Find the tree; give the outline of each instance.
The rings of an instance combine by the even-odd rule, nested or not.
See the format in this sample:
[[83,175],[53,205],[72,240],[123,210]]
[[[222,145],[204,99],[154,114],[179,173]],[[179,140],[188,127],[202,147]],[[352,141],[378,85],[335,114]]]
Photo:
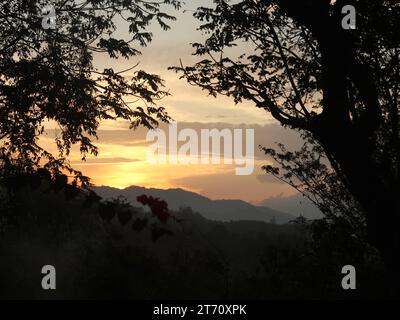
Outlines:
[[[195,55],[207,57],[190,67],[175,67],[189,82],[206,90],[212,95],[222,94],[233,97],[236,103],[246,100],[252,101],[259,108],[264,109],[283,125],[299,131],[314,141],[328,159],[340,182],[357,203],[365,219],[369,241],[379,250],[387,265],[396,270],[400,267],[400,203],[399,196],[400,186],[399,173],[400,165],[399,96],[400,82],[400,44],[398,30],[400,26],[400,8],[396,1],[380,0],[298,0],[247,0],[237,1],[215,0],[215,8],[200,7],[194,15],[204,23],[199,29],[207,35],[207,41],[194,44]],[[345,5],[354,5],[357,13],[356,30],[345,30],[342,26],[342,10]],[[239,46],[246,44],[243,54],[235,56]]]
[[263,166],[263,169],[268,173],[285,182],[294,188],[316,205],[324,215],[326,222],[330,224],[340,224],[348,226],[348,233],[362,242],[366,242],[366,232],[365,219],[360,208],[358,203],[345,187],[334,170],[329,165],[322,148],[311,139],[307,139],[301,149],[294,152],[287,150],[284,145],[278,143],[279,151],[271,148],[262,148],[264,152],[274,160],[274,164]]
[[[88,179],[72,168],[68,161],[68,156],[73,145],[78,143],[83,160],[89,154],[97,155],[98,150],[93,143],[100,121],[106,119],[123,119],[129,121],[132,128],[142,125],[152,129],[160,121],[169,121],[169,116],[157,102],[169,93],[163,89],[163,80],[158,76],[133,67],[127,70],[117,71],[110,67],[99,71],[94,64],[94,57],[105,53],[112,59],[120,57],[128,59],[140,54],[139,47],[149,44],[153,35],[145,29],[155,20],[166,31],[169,27],[167,22],[176,19],[165,12],[166,7],[180,8],[180,0],[167,0],[152,2],[141,0],[97,0],[77,1],[73,0],[37,1],[1,0],[0,5],[0,169],[2,176],[18,173],[30,173],[42,167],[54,173],[68,171],[78,180],[87,184]],[[50,120],[60,128],[55,140],[59,154],[53,155],[39,144],[39,138]],[[129,37],[125,39],[116,37],[117,24],[121,24],[129,30]],[[129,71],[134,74],[129,78],[123,74]],[[51,16],[55,13],[55,21]]]

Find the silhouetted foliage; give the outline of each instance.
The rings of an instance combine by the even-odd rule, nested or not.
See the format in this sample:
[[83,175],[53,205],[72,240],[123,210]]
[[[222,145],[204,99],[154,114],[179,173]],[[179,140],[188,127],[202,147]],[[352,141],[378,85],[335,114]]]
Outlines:
[[132,227],[135,231],[139,232],[143,230],[147,225],[148,223],[148,219],[144,218],[142,219],[138,218],[132,223]]
[[[171,216],[168,209],[168,205],[166,201],[150,196],[145,195],[137,196],[137,201],[143,205],[150,207],[152,215],[155,217],[163,224],[167,223],[167,222]],[[158,226],[156,223],[152,223],[150,226],[151,233],[153,242],[157,241],[162,237],[166,235],[172,235],[173,233],[172,231],[163,227]],[[147,225],[147,220],[135,220],[133,227],[136,231],[137,228],[140,231],[143,227]]]
[[[98,70],[93,63],[94,56],[104,53],[113,59],[120,57],[128,59],[140,54],[139,47],[148,45],[154,36],[146,30],[151,22],[156,21],[164,31],[169,28],[167,22],[176,19],[164,11],[168,7],[179,9],[181,3],[177,0],[165,0],[157,2],[134,0],[50,1],[57,15],[55,28],[43,28],[45,3],[34,1],[14,1],[0,1],[0,174],[4,176],[20,172],[25,173],[33,173],[38,168],[43,167],[53,174],[65,170],[86,185],[89,179],[70,166],[67,158],[73,145],[78,144],[83,160],[89,154],[97,155],[98,151],[92,140],[96,135],[100,121],[110,119],[123,119],[129,122],[132,128],[142,125],[148,128],[156,127],[159,121],[168,121],[169,117],[162,106],[157,106],[158,101],[169,94],[163,88],[163,80],[158,76],[135,68],[119,71],[109,68]],[[58,150],[58,155],[51,154],[39,144],[38,139],[45,130],[45,125],[50,121],[57,125],[55,143]],[[124,22],[123,27],[129,31],[129,39],[116,38],[117,24],[119,20]]]
[[166,223],[170,217],[169,211],[168,208],[168,204],[163,200],[158,199],[160,198],[155,198],[151,196],[143,195],[137,197],[138,202],[144,205],[149,206],[153,215],[159,219],[162,223]]
[[274,160],[274,164],[262,166],[266,172],[287,183],[301,193],[315,204],[324,214],[326,220],[331,222],[340,220],[344,223],[348,223],[352,228],[354,233],[366,240],[366,230],[365,219],[359,206],[337,175],[335,171],[330,167],[321,147],[309,138],[304,144],[300,150],[293,152],[287,150],[282,144],[278,144],[279,151],[268,148],[262,148],[263,151]]
[[[326,157],[343,187],[347,198],[352,197],[348,205],[361,210],[366,223],[369,242],[380,250],[388,266],[397,271],[400,264],[400,203],[398,195],[400,188],[399,168],[400,156],[399,104],[400,72],[400,36],[397,31],[400,27],[400,8],[396,1],[380,0],[305,0],[301,1],[281,0],[246,0],[238,1],[214,0],[215,8],[199,8],[193,15],[203,23],[200,29],[208,38],[202,43],[194,43],[195,55],[205,58],[193,66],[173,68],[191,83],[204,89],[214,96],[221,94],[233,97],[236,103],[246,100],[252,101],[258,108],[264,109],[283,125],[300,131],[313,142],[314,151]],[[357,26],[355,30],[342,29],[342,8],[346,5],[353,5],[357,12]],[[297,155],[294,163],[297,175],[310,159],[306,158],[300,168]],[[243,52],[236,57],[231,47],[239,47],[246,42]],[[333,188],[339,184],[335,182],[323,188]],[[330,201],[325,206],[337,205]]]
[[100,217],[107,222],[110,223],[113,218],[115,217],[116,213],[116,205],[114,202],[108,201],[103,204],[100,205],[99,210]]
[[[349,233],[349,226],[342,221],[328,222],[323,220],[311,221],[301,218],[290,224],[282,225],[251,221],[217,222],[208,220],[188,208],[170,213],[182,222],[170,219],[164,223],[152,214],[130,206],[121,198],[110,201],[114,217],[105,221],[99,214],[99,208],[105,203],[96,199],[89,208],[82,209],[88,197],[95,197],[85,190],[72,200],[67,200],[64,193],[51,188],[44,181],[41,187],[33,190],[28,183],[15,194],[20,202],[13,201],[10,208],[5,200],[0,203],[0,282],[0,298],[36,298],[179,299],[250,299],[339,298],[343,299],[397,297],[390,289],[391,281],[385,276],[381,261],[375,250]],[[53,292],[42,290],[40,286],[40,269],[45,264],[54,264],[57,269],[57,290]],[[357,266],[357,290],[343,291],[340,286],[342,265],[350,263]],[[18,217],[16,225],[5,218],[7,211],[13,212],[9,216]],[[132,212],[132,226],[128,228],[126,212]],[[157,237],[172,233],[171,237],[164,237],[162,242]],[[124,219],[120,224],[119,212]],[[0,192],[2,200],[7,198]]]

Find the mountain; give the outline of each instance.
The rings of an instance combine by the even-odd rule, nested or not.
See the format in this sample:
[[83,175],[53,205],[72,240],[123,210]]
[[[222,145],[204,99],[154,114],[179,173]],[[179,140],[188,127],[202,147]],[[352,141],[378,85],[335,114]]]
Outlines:
[[136,197],[144,194],[165,200],[168,204],[170,209],[175,210],[186,207],[190,207],[207,219],[219,221],[242,221],[240,220],[269,222],[274,221],[279,224],[284,224],[295,218],[290,214],[272,209],[265,206],[256,206],[240,200],[213,200],[198,194],[180,189],[162,189],[148,188],[133,186],[124,189],[120,189],[104,186],[100,187],[93,187],[93,190],[100,196],[105,199],[117,198],[119,196],[123,196],[134,206],[142,206],[136,201]]
[[259,205],[266,206],[275,210],[280,211],[286,212],[296,217],[301,215],[309,219],[318,219],[322,218],[323,214],[321,212],[310,200],[298,193],[292,196],[286,197],[281,195],[274,197],[272,197],[260,202]]

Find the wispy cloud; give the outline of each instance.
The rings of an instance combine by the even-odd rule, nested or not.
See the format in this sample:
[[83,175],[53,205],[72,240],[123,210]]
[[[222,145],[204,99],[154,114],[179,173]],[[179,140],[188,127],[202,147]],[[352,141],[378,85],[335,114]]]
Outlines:
[[99,157],[101,158],[90,158],[85,160],[87,161],[72,161],[71,164],[74,165],[78,164],[79,165],[84,165],[101,164],[105,165],[108,164],[112,164],[129,163],[143,161],[139,159],[132,159],[120,157],[110,158],[103,158]]

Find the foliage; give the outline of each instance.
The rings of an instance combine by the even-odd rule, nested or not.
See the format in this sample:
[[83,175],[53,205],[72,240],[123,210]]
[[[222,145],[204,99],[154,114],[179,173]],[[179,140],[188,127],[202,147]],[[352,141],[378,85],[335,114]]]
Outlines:
[[[128,59],[140,54],[139,47],[149,45],[153,35],[145,29],[155,20],[165,31],[169,28],[167,22],[176,19],[164,11],[165,7],[180,8],[180,2],[176,0],[165,0],[158,2],[151,2],[139,0],[127,0],[51,1],[56,13],[56,28],[43,29],[44,9],[50,4],[46,1],[0,1],[0,137],[0,162],[2,175],[24,172],[32,173],[41,166],[56,174],[65,169],[85,183],[89,180],[70,166],[67,158],[73,145],[78,144],[83,160],[89,154],[97,155],[98,151],[92,141],[96,134],[100,121],[108,119],[123,119],[129,122],[132,128],[142,125],[151,128],[157,125],[159,121],[168,121],[169,117],[162,106],[156,104],[169,93],[163,89],[163,81],[159,76],[140,70],[133,70],[136,66],[127,70],[117,71],[112,68],[98,70],[94,63],[94,58],[104,54],[113,59],[121,57]],[[45,132],[45,124],[54,122],[57,127],[55,142],[58,150],[58,155],[52,154],[40,145],[39,136]],[[129,32],[129,39],[117,38],[117,23],[123,23]]]
[[[307,140],[303,149],[295,153],[285,151],[281,152],[265,149],[283,168],[283,179],[316,201],[325,213],[342,214],[356,226],[366,224],[369,241],[379,249],[393,270],[397,270],[400,263],[400,236],[397,228],[400,223],[400,204],[398,200],[400,151],[399,107],[400,103],[400,38],[396,31],[399,27],[400,8],[395,1],[379,0],[357,0],[347,1],[313,0],[301,1],[279,0],[244,0],[240,1],[214,0],[214,8],[199,7],[194,16],[202,22],[200,29],[207,37],[203,43],[194,43],[195,55],[203,59],[191,66],[181,66],[172,68],[190,83],[200,87],[213,96],[220,94],[232,97],[236,103],[247,100],[269,113],[283,125],[299,131]],[[349,31],[342,28],[342,9],[346,5],[353,5],[357,12],[357,29]],[[279,176],[278,171],[271,167],[266,167],[269,172]],[[330,168],[326,164],[322,158],[329,160]]]
[[[100,215],[102,205],[110,206],[95,196],[81,191],[73,198],[67,198],[64,188],[56,190],[44,181],[40,187],[34,188],[27,184],[13,195],[20,205],[11,207],[2,202],[0,229],[0,277],[1,283],[0,296],[4,298],[79,299],[95,298],[110,299],[236,299],[352,298],[396,297],[390,289],[390,281],[385,277],[381,261],[375,251],[358,238],[350,235],[347,225],[340,221],[329,223],[323,220],[306,221],[303,217],[288,225],[279,225],[248,221],[227,222],[223,223],[207,220],[188,208],[171,213],[175,218],[163,223],[152,215],[130,206],[122,198],[112,201],[114,215],[112,219]],[[345,264],[357,265],[357,291],[347,292],[340,288],[341,267]],[[41,267],[46,264],[55,265],[57,272],[57,290],[52,292],[40,289]],[[159,227],[170,230],[175,235],[153,242],[151,224],[158,222]],[[150,228],[144,227],[138,233],[131,230],[136,219],[148,219]],[[132,225],[127,224],[124,218],[129,209],[132,214]],[[4,219],[6,211],[11,211],[15,221]],[[92,204],[88,206],[88,197],[92,198]]]
[[274,160],[274,165],[264,165],[263,168],[267,174],[270,174],[290,185],[310,200],[324,213],[325,221],[335,224],[341,222],[349,225],[350,234],[355,234],[359,237],[365,240],[366,236],[365,219],[359,206],[352,195],[345,187],[329,164],[321,147],[309,138],[304,144],[300,150],[293,152],[287,150],[284,145],[277,143],[280,152],[270,148],[261,148],[265,153]]
[[[69,222],[69,213],[55,214],[45,210],[40,211],[41,207],[30,209],[31,201],[25,194],[34,194],[44,198],[48,201],[52,202],[56,196],[68,202],[74,200],[81,204],[78,210],[87,211],[94,207],[94,217],[100,218],[99,224],[102,220],[106,227],[116,221],[122,228],[130,224],[132,232],[140,232],[148,227],[153,243],[166,235],[170,235],[174,233],[164,226],[171,217],[178,223],[180,222],[169,212],[167,202],[144,195],[138,197],[143,205],[148,205],[151,210],[151,216],[143,212],[143,208],[135,208],[130,205],[125,198],[121,197],[111,200],[104,201],[93,191],[89,189],[82,189],[74,185],[68,184],[68,179],[66,175],[59,174],[52,177],[49,171],[40,168],[35,174],[19,174],[0,179],[0,187],[3,197],[0,209],[0,228],[4,233],[9,228],[15,228],[21,232],[26,228],[36,227],[45,229],[50,226],[56,227],[47,231],[55,238],[61,238],[64,232],[63,228],[70,228],[64,224]],[[45,225],[40,224],[43,220]]]

